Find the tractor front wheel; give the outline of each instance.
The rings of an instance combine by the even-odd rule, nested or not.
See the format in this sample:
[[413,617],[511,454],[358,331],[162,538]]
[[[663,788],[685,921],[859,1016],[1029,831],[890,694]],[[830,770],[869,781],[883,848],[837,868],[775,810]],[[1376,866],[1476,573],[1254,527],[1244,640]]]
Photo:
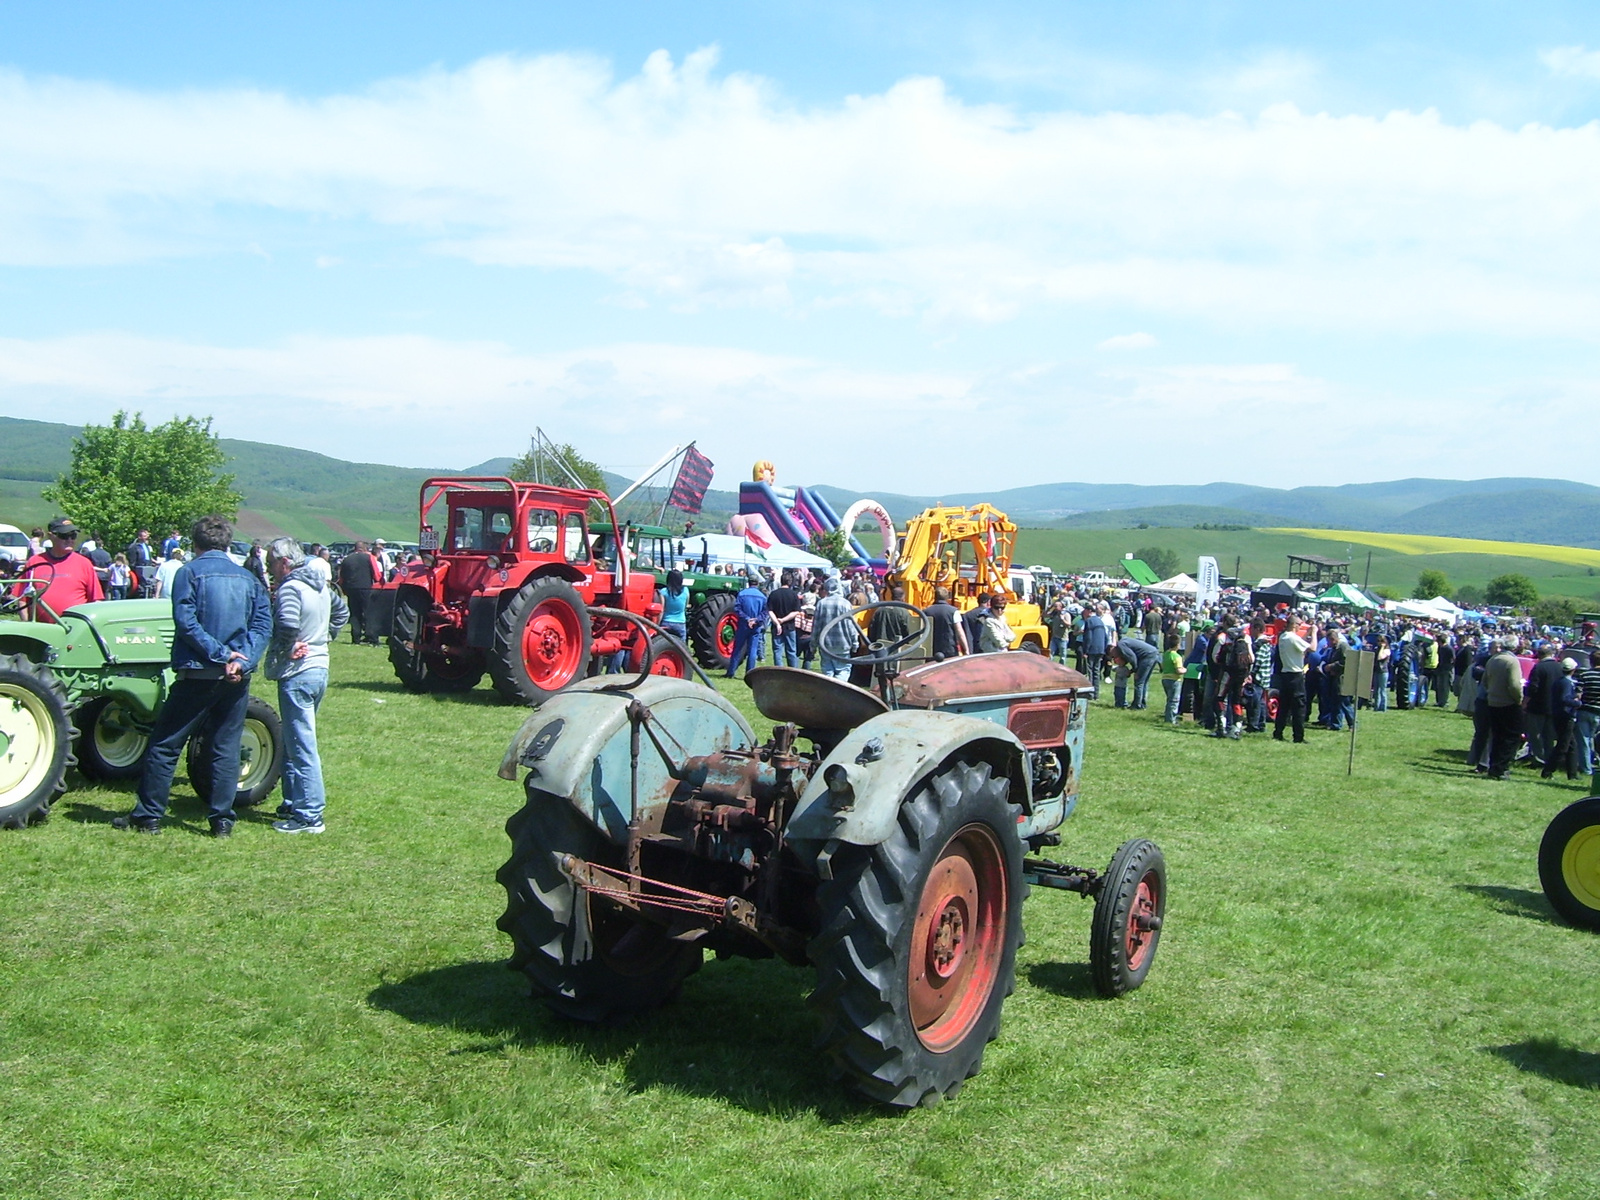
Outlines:
[[389,637],[389,658],[397,677],[406,689],[415,692],[444,692],[469,691],[481,681],[484,669],[477,651],[462,649],[459,656],[450,658],[427,651],[425,647],[425,619],[431,603],[426,593],[418,588],[403,588],[394,604],[393,629]]
[[585,675],[589,664],[592,636],[587,606],[573,585],[557,577],[548,576],[526,583],[500,614],[495,627],[495,646],[489,657],[489,672],[497,690],[506,701],[518,704],[537,704]]
[[1016,952],[1021,943],[1022,856],[1006,779],[993,777],[988,763],[959,763],[930,779],[903,802],[896,825],[887,840],[873,847],[843,847],[832,858],[833,879],[819,886],[820,931],[807,948],[818,974],[811,1002],[824,1016],[822,1043],[830,1058],[856,1088],[874,1100],[900,1107],[936,1104],[980,1070],[985,1045],[997,1035],[1004,999],[1013,989]]
[[690,619],[690,644],[699,665],[709,671],[726,671],[731,657],[737,626],[737,617],[734,612],[735,594],[726,592],[710,594],[693,612]]
[[1550,903],[1563,918],[1579,927],[1600,930],[1600,795],[1576,801],[1559,812],[1546,829],[1538,854],[1538,866],[1541,885]]
[[46,818],[57,794],[63,789],[66,769],[72,763],[71,746],[74,733],[66,691],[53,672],[22,655],[0,656],[0,828],[20,828]]
[[[236,808],[258,805],[268,797],[283,773],[286,751],[279,714],[268,703],[256,697],[250,697],[240,743],[240,772],[238,790],[233,803]],[[210,800],[211,780],[203,767],[209,756],[209,739],[203,729],[192,736],[187,747],[185,765],[191,787],[204,803]]]
[[88,778],[104,782],[139,778],[148,744],[148,727],[138,722],[125,704],[113,698],[105,697],[91,702],[78,710],[74,717],[80,733],[77,749],[79,771]]
[[[666,676],[674,678],[687,678],[690,673],[690,665],[674,639],[663,636],[655,636],[649,640],[650,663],[649,674]],[[636,654],[631,657],[629,669],[636,672],[643,666],[643,654]]]
[[1156,844],[1146,839],[1131,839],[1119,848],[1107,868],[1104,885],[1097,898],[1091,929],[1091,972],[1096,989],[1104,996],[1115,997],[1140,987],[1150,969],[1160,936],[1167,895],[1165,859]]
[[620,852],[564,798],[529,787],[524,808],[506,822],[513,853],[496,877],[507,891],[507,907],[497,925],[513,939],[511,967],[526,974],[535,995],[557,1013],[577,1021],[598,1022],[640,1014],[655,1009],[675,997],[684,979],[701,965],[702,953],[698,945],[672,940],[660,927],[628,918],[604,901],[591,902],[560,868],[567,854],[610,866],[622,866]]

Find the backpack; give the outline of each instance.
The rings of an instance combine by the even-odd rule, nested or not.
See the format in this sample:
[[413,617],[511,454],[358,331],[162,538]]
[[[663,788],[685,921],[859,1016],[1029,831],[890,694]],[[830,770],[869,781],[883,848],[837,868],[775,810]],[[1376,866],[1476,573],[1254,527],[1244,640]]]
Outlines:
[[1241,636],[1230,643],[1230,651],[1229,660],[1231,669],[1236,673],[1241,674],[1247,673],[1254,668],[1254,653],[1248,640]]

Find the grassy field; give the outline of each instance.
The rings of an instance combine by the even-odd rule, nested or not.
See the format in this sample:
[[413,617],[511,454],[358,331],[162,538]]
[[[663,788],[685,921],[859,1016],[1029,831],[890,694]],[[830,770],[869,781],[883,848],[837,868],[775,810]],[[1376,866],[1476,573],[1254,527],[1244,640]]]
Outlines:
[[1351,779],[1345,737],[1321,733],[1303,748],[1259,738],[1223,743],[1100,704],[1092,714],[1083,799],[1061,856],[1100,865],[1127,836],[1155,836],[1169,857],[1173,895],[1159,956],[1145,989],[1117,1002],[1094,997],[1086,963],[1090,904],[1066,893],[1034,893],[1015,992],[982,1074],[943,1108],[893,1116],[842,1092],[813,1055],[808,973],[773,962],[708,962],[672,1008],[625,1028],[577,1029],[531,1005],[494,924],[504,899],[493,879],[521,790],[493,773],[521,713],[494,703],[487,687],[465,697],[412,697],[393,684],[380,650],[339,646],[322,726],[331,800],[325,837],[283,838],[253,813],[228,843],[207,839],[199,804],[182,788],[163,837],[116,834],[107,823],[131,796],[78,785],[47,825],[0,838],[6,921],[0,925],[0,1069],[10,1136],[0,1140],[0,1194],[21,1197],[905,1197],[1593,1197],[1600,1189],[1600,1011],[1594,1005],[1600,938],[1558,924],[1538,890],[1533,853],[1546,820],[1582,789],[1519,770],[1511,783],[1489,784],[1463,772],[1466,719],[1433,709],[1364,719]]
[[1147,546],[1170,548],[1178,555],[1182,569],[1193,575],[1198,555],[1215,555],[1222,572],[1249,580],[1285,575],[1289,553],[1351,559],[1351,575],[1358,585],[1368,578],[1368,555],[1371,551],[1370,584],[1406,589],[1406,595],[1426,567],[1443,570],[1454,587],[1470,584],[1481,588],[1498,574],[1517,573],[1530,577],[1541,595],[1564,595],[1588,600],[1600,597],[1600,551],[1531,544],[1325,530],[1215,530],[1156,528],[1115,530],[1019,530],[1017,561],[1029,564],[1043,563],[1059,570],[1102,569],[1112,573],[1124,555]]

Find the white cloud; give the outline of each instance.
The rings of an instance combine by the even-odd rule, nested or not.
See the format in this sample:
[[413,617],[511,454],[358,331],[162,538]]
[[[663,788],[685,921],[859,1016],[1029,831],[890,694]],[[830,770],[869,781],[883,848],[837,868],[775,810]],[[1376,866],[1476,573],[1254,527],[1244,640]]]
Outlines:
[[1143,331],[1129,334],[1112,336],[1098,343],[1097,348],[1101,350],[1112,351],[1137,350],[1155,347],[1159,342],[1153,335]]
[[[284,215],[314,222],[319,243],[353,223],[376,222],[434,251],[483,263],[596,271],[616,281],[626,304],[796,306],[850,304],[938,321],[995,322],[1038,304],[1127,304],[1228,323],[1409,332],[1466,331],[1589,337],[1600,324],[1600,128],[1450,124],[1432,111],[1344,117],[1273,105],[1255,116],[1044,112],[963,103],[937,79],[916,78],[832,105],[797,108],[761,78],[717,73],[714,49],[675,62],[658,51],[635,77],[615,78],[603,62],[573,55],[499,57],[315,100],[240,88],[159,92],[0,73],[0,261],[16,264],[102,263],[237,250],[282,234]],[[1267,98],[1315,69],[1301,60],[1267,57],[1218,82],[1218,89]],[[1586,71],[1595,55],[1574,47],[1545,56],[1554,69]]]
[[1600,78],[1600,52],[1586,51],[1582,45],[1556,48],[1540,54],[1541,61],[1554,73],[1560,75],[1573,75]]
[[[1421,444],[1460,476],[1505,474],[1502,441],[1484,430],[1516,427],[1533,404],[1550,428],[1583,427],[1599,397],[1593,383],[1534,379],[1512,391],[1491,387],[1401,398],[1308,376],[1288,363],[1211,363],[1107,368],[1044,360],[985,370],[880,370],[733,348],[623,343],[530,354],[500,344],[419,337],[300,337],[266,347],[228,347],[106,333],[34,340],[0,337],[0,414],[53,421],[104,422],[117,407],[138,410],[154,421],[173,415],[212,415],[222,436],[298,446],[347,459],[449,468],[517,451],[536,424],[625,474],[690,436],[720,465],[719,484],[730,487],[758,457],[776,460],[785,481],[830,483],[886,492],[966,491],[1048,481],[1204,483],[1225,475],[1273,487],[1390,478],[1414,473]],[[1303,448],[1288,455],[1239,454],[1263,438]],[[1600,482],[1600,475],[1573,459],[1558,473]]]

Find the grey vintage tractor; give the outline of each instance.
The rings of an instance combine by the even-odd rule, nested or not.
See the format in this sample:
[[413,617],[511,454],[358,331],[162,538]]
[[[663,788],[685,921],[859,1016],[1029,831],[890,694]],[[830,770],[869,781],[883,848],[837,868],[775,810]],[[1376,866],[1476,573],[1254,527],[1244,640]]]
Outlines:
[[1020,652],[964,657],[896,672],[923,630],[856,656],[875,669],[877,692],[795,668],[762,667],[747,675],[756,707],[776,727],[762,740],[728,699],[691,679],[647,675],[585,679],[536,708],[513,740],[499,773],[511,780],[524,768],[525,803],[507,824],[513,852],[498,875],[509,900],[500,922],[536,995],[567,1017],[597,1022],[647,1011],[672,998],[707,950],[814,966],[823,1045],[834,1066],[861,1092],[892,1107],[935,1103],[978,1072],[986,1043],[996,1036],[1022,938],[1021,903],[1031,883],[1096,897],[1089,959],[1097,989],[1113,996],[1141,986],[1156,952],[1167,899],[1166,865],[1156,844],[1140,838],[1121,845],[1104,873],[1038,857],[1076,804],[1089,679],[1044,657]]
[[[66,783],[69,765],[92,780],[137,778],[152,726],[174,678],[170,665],[174,626],[170,600],[99,601],[76,606],[50,621],[0,620],[0,828],[19,828],[44,819]],[[268,703],[252,697],[243,734],[238,805],[257,804],[271,792],[283,770],[284,752],[280,718]],[[204,800],[209,792],[209,777],[196,767],[203,753],[198,734],[186,748],[190,783]]]

